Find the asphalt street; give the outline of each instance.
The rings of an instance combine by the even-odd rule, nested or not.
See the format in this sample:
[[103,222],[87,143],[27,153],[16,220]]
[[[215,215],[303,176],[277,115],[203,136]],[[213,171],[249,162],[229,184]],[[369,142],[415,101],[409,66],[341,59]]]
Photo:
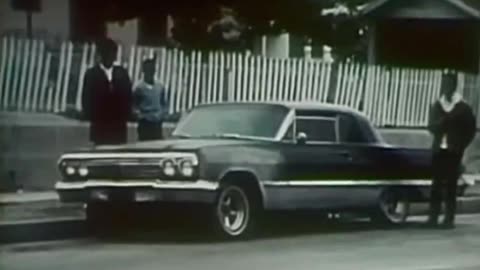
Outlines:
[[266,231],[253,240],[242,242],[227,242],[215,241],[199,227],[192,225],[176,226],[164,226],[155,230],[135,229],[122,229],[111,235],[100,238],[86,238],[77,240],[31,243],[0,246],[0,270],[26,269],[45,270],[60,269],[71,270],[100,269],[104,270],[115,269],[193,269],[197,270],[236,269],[264,269],[293,270],[310,269],[421,270],[466,270],[480,269],[480,215],[459,216],[457,229],[449,231],[422,228],[419,220],[413,220],[406,227],[385,229],[365,221],[331,221],[297,220],[293,218],[277,219],[267,226]]

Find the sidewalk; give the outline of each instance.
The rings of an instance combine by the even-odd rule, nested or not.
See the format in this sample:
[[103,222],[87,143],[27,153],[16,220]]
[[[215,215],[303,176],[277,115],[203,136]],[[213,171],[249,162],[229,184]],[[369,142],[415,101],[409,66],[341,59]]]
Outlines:
[[8,225],[20,223],[39,223],[47,221],[66,220],[80,220],[85,218],[83,206],[82,204],[65,204],[60,202],[57,194],[53,191],[49,192],[36,192],[14,193],[0,193],[0,225]]
[[[85,223],[85,213],[83,204],[65,204],[60,202],[55,192],[29,192],[21,194],[0,194],[1,201],[0,206],[0,244],[40,241],[44,241],[88,237],[89,233]],[[460,197],[458,200],[457,214],[462,215],[480,213],[480,184],[466,193],[464,197]],[[409,221],[414,220],[425,220],[428,213],[428,204],[414,204],[411,208],[411,213]]]
[[15,204],[26,203],[46,201],[55,201],[59,199],[57,194],[53,191],[48,191],[46,192],[30,192],[8,193],[0,193],[0,205],[7,204]]

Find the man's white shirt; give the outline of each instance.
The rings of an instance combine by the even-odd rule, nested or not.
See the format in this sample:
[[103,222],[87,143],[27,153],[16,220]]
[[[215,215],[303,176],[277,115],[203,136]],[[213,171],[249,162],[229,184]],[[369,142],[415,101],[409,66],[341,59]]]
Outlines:
[[113,81],[112,80],[113,74],[113,64],[110,68],[106,68],[103,64],[100,64],[100,66],[105,73],[109,82]]
[[[457,93],[454,93],[454,94],[451,101],[447,100],[444,95],[442,95],[439,101],[442,108],[446,113],[450,113],[455,107],[463,98],[461,94]],[[447,135],[443,135],[440,147],[442,149],[448,149],[448,146]]]

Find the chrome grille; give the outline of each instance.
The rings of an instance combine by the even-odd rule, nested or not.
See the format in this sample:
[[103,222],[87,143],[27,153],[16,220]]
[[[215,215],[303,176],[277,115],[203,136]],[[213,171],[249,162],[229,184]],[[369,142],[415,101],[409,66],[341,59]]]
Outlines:
[[142,180],[147,179],[157,179],[161,177],[162,171],[158,160],[153,161],[151,160],[96,160],[92,161],[88,161],[86,165],[89,170],[89,178],[110,179],[114,179],[119,180],[126,179],[130,180],[134,179],[138,179]]

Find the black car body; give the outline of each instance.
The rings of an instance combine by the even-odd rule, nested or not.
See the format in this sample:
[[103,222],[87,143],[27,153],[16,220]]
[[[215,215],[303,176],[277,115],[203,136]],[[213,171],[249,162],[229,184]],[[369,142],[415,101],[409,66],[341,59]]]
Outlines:
[[[84,202],[93,207],[95,202],[114,204],[118,198],[132,202],[156,201],[205,203],[213,206],[219,231],[228,236],[235,237],[246,235],[251,229],[255,217],[263,210],[311,209],[326,210],[358,209],[371,211],[372,216],[391,223],[401,223],[407,218],[409,202],[426,200],[431,182],[431,155],[427,145],[425,149],[395,147],[386,143],[364,115],[354,110],[344,107],[321,104],[268,103],[224,103],[198,106],[183,117],[169,140],[145,142],[121,146],[106,146],[66,153],[59,159],[59,168],[64,178],[55,185],[63,202]],[[93,209],[88,218],[94,218]]]

